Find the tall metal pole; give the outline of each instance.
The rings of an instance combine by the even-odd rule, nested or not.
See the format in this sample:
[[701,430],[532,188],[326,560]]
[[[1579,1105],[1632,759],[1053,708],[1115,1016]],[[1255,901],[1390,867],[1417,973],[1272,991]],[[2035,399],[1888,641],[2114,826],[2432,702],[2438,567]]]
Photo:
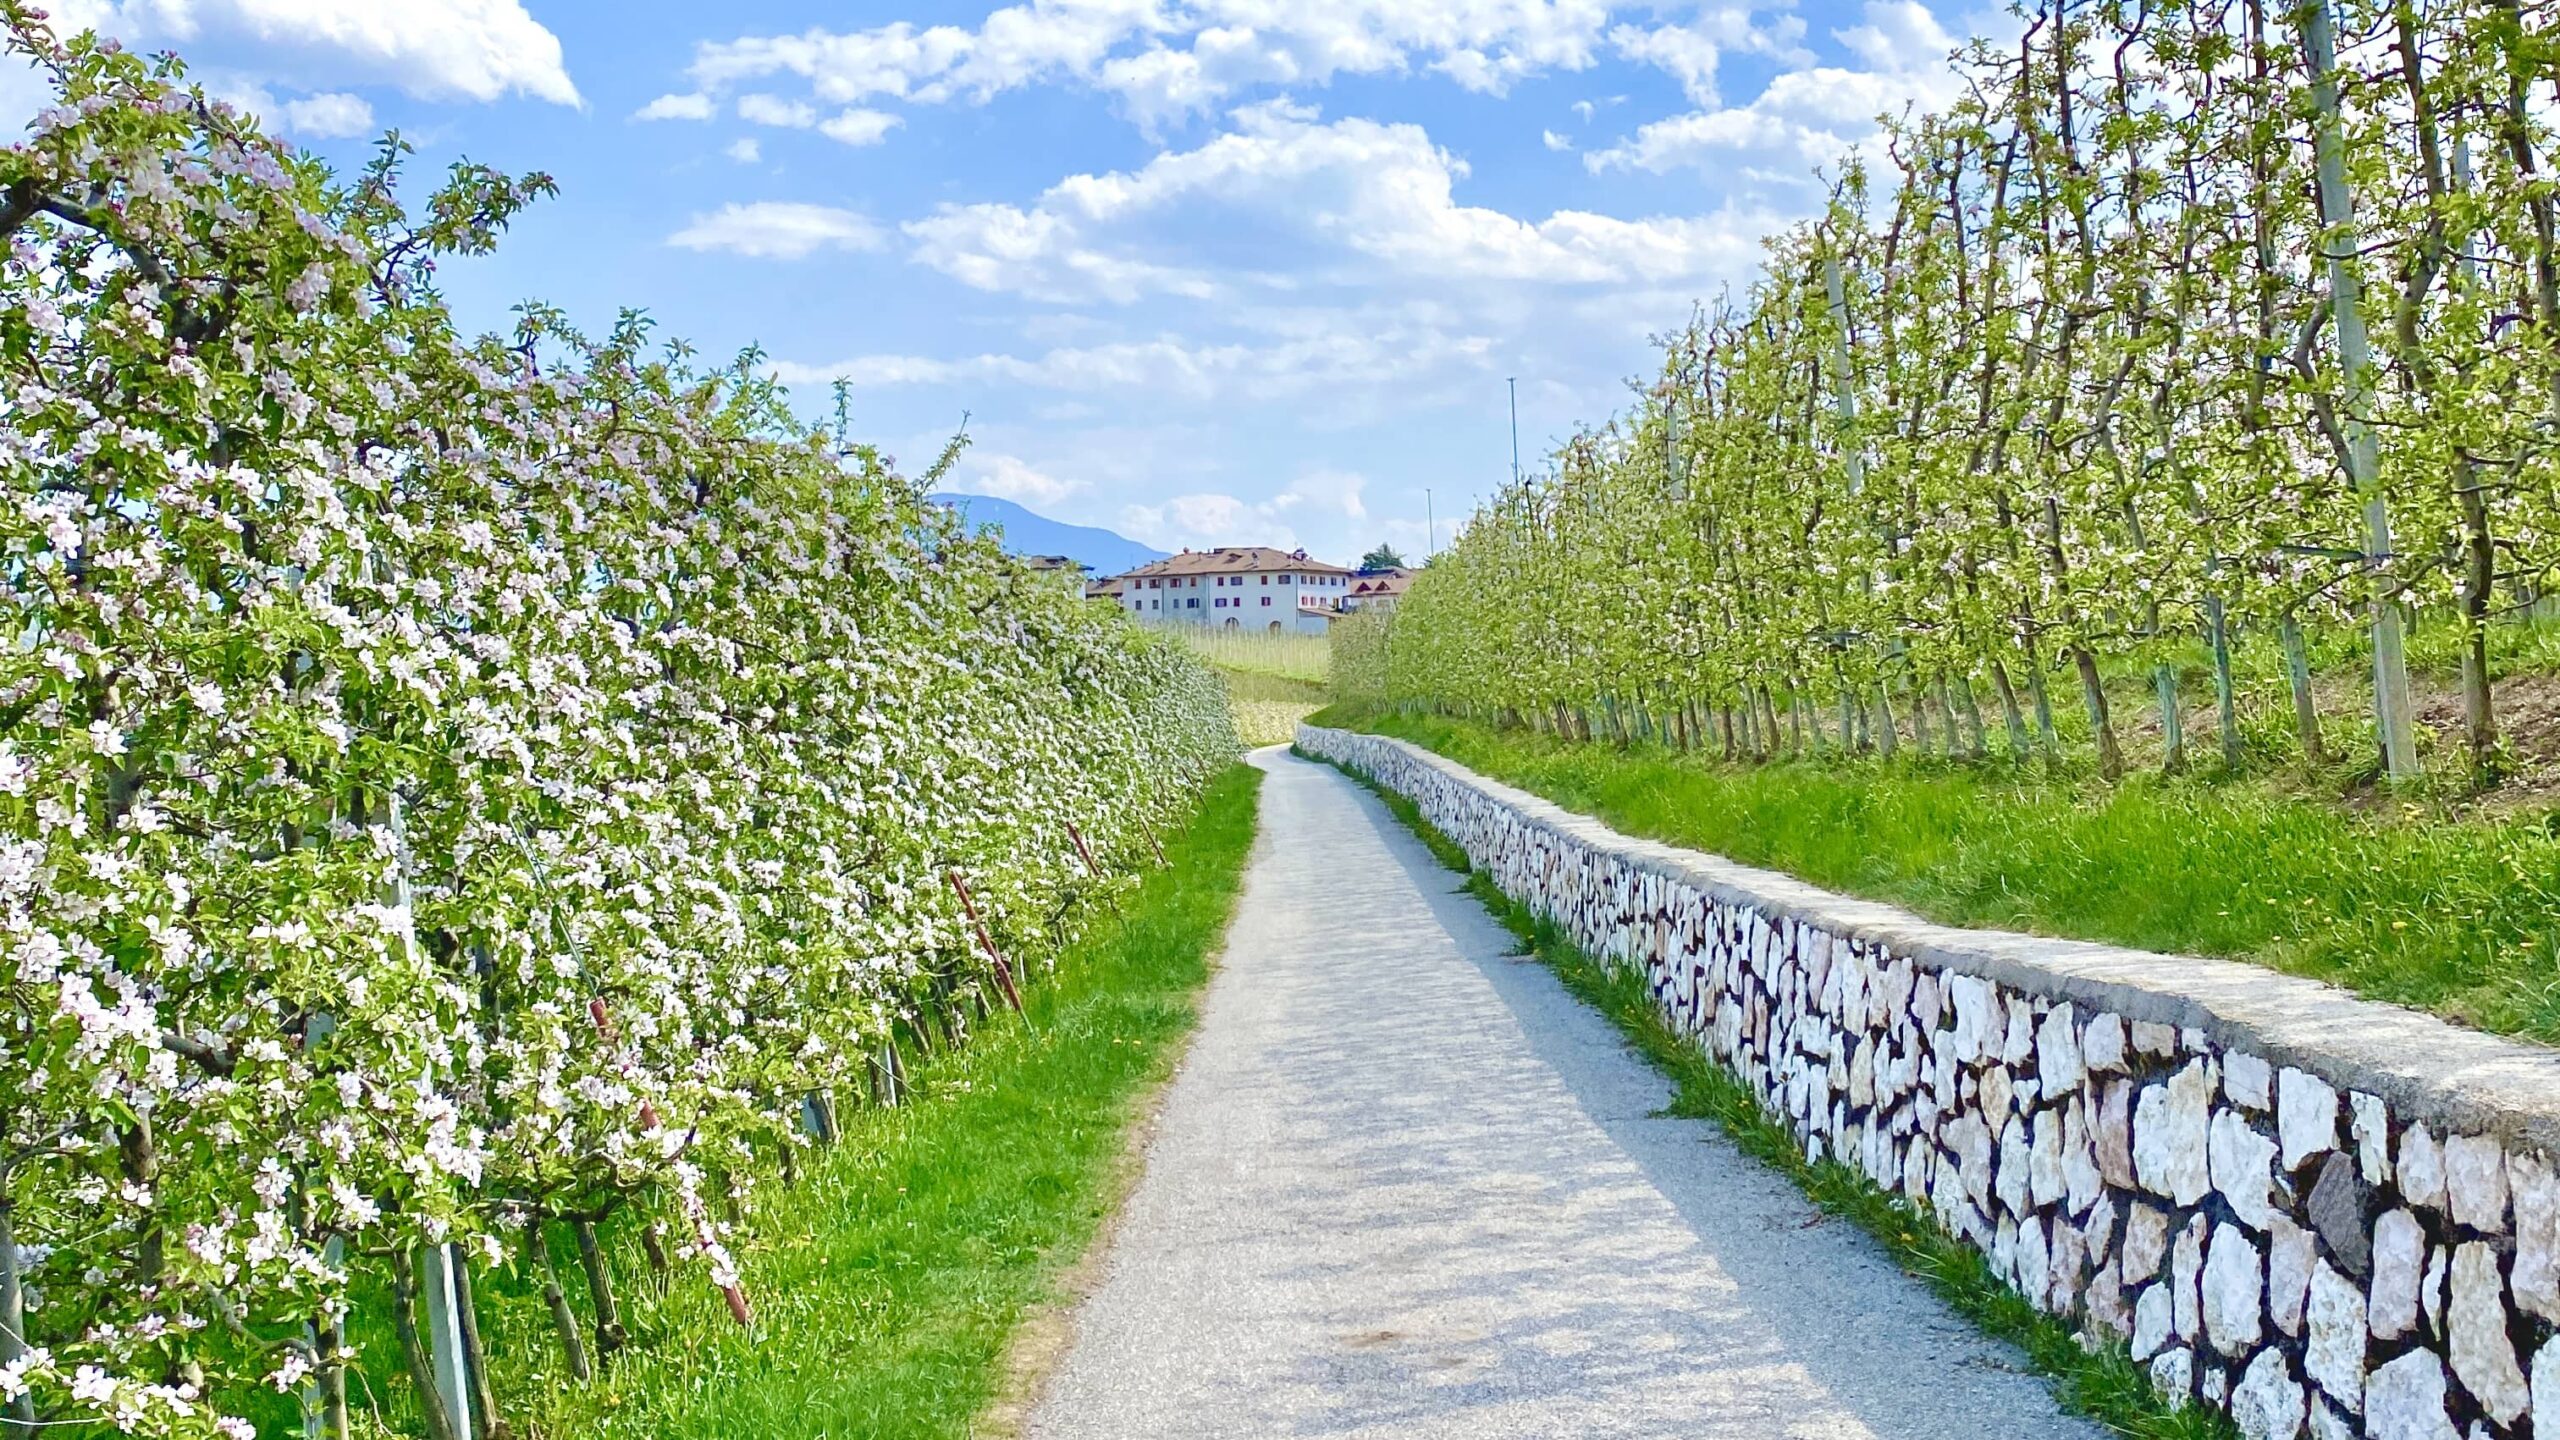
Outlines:
[[1436,520],[1433,512],[1431,490],[1427,486],[1425,490],[1426,502],[1426,541],[1425,556],[1426,562],[1434,551],[1436,544]]
[[2369,344],[2362,311],[2353,200],[2346,174],[2336,75],[2335,39],[2328,0],[2307,0],[2298,11],[2298,24],[2312,79],[2318,188],[2344,403],[2342,418],[2350,483],[2363,502],[2366,533],[2366,565],[2371,593],[2376,711],[2388,777],[2396,781],[2418,775],[2402,616],[2383,583],[2393,550],[2387,503],[2380,484],[2378,442],[2372,418],[2374,395]]

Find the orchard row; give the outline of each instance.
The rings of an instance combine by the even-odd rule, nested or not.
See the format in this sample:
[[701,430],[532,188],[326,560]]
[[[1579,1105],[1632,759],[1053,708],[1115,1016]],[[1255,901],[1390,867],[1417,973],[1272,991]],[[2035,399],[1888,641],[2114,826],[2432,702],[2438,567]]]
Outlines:
[[2553,174],[2560,18],[2518,0],[2025,0],[2012,42],[1973,44],[1944,113],[1904,119],[1843,165],[1826,215],[1772,238],[1760,277],[1673,333],[1636,409],[1565,443],[1549,476],[1505,487],[1405,598],[1391,634],[1350,632],[1339,672],[1350,690],[1466,703],[1544,726],[1641,732],[1759,752],[1784,744],[1971,751],[2084,752],[2110,777],[2127,764],[2105,677],[2149,670],[2169,766],[2189,760],[2182,672],[2211,674],[2211,740],[2234,763],[2248,744],[2231,656],[2246,644],[2281,652],[2291,694],[2275,733],[2316,757],[2325,750],[2310,658],[2322,633],[2362,631],[2379,768],[2403,778],[2420,767],[2405,656],[2410,617],[2460,633],[2464,758],[2484,782],[2500,762],[2487,632],[2542,602],[2560,547],[2560,247]]
[[[957,1043],[1113,897],[1236,745],[1219,684],[1204,666],[965,533],[880,453],[800,424],[752,365],[702,368],[634,313],[598,338],[534,307],[507,338],[462,334],[435,289],[439,262],[484,251],[549,182],[462,166],[415,211],[396,197],[401,146],[352,179],[293,154],[153,61],[51,36],[13,4],[10,40],[54,77],[54,102],[0,162],[0,457],[14,492],[0,512],[0,574],[13,634],[0,651],[0,1436],[66,1425],[174,1435],[249,1433],[234,1401],[254,1391],[302,1396],[322,1434],[348,1431],[349,1306],[381,1303],[414,1375],[458,1362],[420,1305],[500,1261],[550,1270],[545,1234],[615,1223],[753,1316],[725,1240],[755,1178],[862,1097],[894,1097],[909,1056]],[[597,1364],[556,1282],[548,1289],[573,1371]],[[420,1384],[430,1432],[472,1425]]]

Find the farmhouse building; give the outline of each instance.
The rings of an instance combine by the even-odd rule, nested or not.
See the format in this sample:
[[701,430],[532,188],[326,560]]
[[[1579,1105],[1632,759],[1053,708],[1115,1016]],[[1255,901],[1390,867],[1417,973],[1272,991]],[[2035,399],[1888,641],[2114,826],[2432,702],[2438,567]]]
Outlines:
[[1247,546],[1184,552],[1131,570],[1091,593],[1096,598],[1114,598],[1136,618],[1149,622],[1194,624],[1219,628],[1323,633],[1354,582],[1353,571],[1310,558],[1304,550],[1282,551],[1269,547]]

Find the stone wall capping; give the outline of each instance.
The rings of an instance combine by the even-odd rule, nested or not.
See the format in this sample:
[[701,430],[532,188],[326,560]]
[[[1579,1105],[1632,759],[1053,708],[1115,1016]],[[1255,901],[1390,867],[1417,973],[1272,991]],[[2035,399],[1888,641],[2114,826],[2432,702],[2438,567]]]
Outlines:
[[1730,904],[1884,947],[1940,971],[1972,976],[2077,1008],[2203,1032],[2219,1045],[2252,1051],[2277,1066],[2297,1066],[2343,1091],[2360,1090],[2385,1100],[2394,1119],[2424,1121],[2438,1134],[2468,1132],[2560,1155],[2560,1050],[2462,1028],[2433,1016],[2351,994],[2329,984],[2237,962],[2011,932],[1939,926],[1895,907],[1836,894],[1791,876],[1653,840],[1632,837],[1399,739],[1360,736],[1486,795],[1534,826]]

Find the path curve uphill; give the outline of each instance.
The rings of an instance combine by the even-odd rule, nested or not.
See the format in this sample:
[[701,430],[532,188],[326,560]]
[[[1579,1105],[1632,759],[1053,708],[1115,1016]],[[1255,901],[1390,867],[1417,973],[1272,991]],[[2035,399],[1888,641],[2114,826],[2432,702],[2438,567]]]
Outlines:
[[1036,1440],[1129,1440],[1158,1437],[1823,1437],[1841,1440],[2095,1436],[2006,1350],[1948,1311],[1847,1222],[1828,1221],[1787,1182],[1745,1158],[1708,1122],[1661,1117],[1670,1086],[1533,960],[1372,797],[1330,769],[1267,749],[1260,833],[1223,962],[1193,1048],[1167,1094],[1144,1176],[1129,1200],[1101,1283],[1075,1317],[1076,1338],[1030,1421]]

